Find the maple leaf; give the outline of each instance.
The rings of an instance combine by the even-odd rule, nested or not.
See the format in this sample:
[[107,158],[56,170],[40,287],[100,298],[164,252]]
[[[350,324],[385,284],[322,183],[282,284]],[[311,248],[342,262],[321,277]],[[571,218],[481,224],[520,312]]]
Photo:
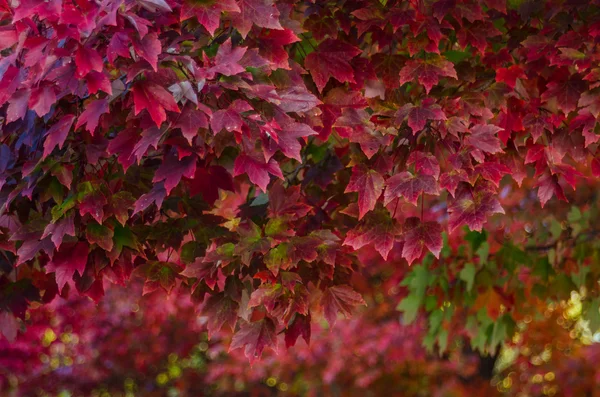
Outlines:
[[514,89],[516,84],[516,79],[519,78],[523,79],[527,76],[525,76],[523,67],[520,65],[512,65],[508,68],[498,68],[496,71],[496,82],[503,82],[507,84],[509,88]]
[[415,164],[415,171],[420,174],[433,176],[436,181],[439,177],[440,173],[440,168],[439,163],[437,159],[434,155],[415,150],[416,151],[411,152],[407,161],[407,165]]
[[311,314],[305,315],[299,314],[297,313],[294,318],[292,323],[287,328],[285,332],[285,342],[287,348],[294,346],[299,336],[302,336],[306,343],[310,345],[311,331]]
[[280,99],[279,108],[285,112],[295,112],[297,113],[306,112],[323,103],[318,98],[307,90],[306,87],[291,87],[278,93]]
[[495,161],[485,161],[484,163],[478,164],[474,167],[474,171],[478,173],[485,179],[493,183],[497,188],[499,185],[499,183],[503,176],[512,173],[511,169],[506,165],[502,163]]
[[204,112],[196,109],[188,103],[183,109],[173,126],[173,128],[177,128],[181,129],[183,135],[191,145],[193,143],[193,139],[197,136],[198,130],[201,128],[207,129],[209,127],[208,122],[208,118]]
[[579,100],[578,105],[582,110],[586,110],[590,113],[597,119],[600,115],[600,101],[597,94],[594,94],[590,92],[583,92]]
[[179,159],[176,153],[172,152],[170,154],[166,155],[164,160],[160,167],[156,170],[152,183],[162,182],[168,196],[171,193],[172,189],[178,185],[182,177],[191,178],[195,174],[197,159],[195,155],[192,155]]
[[140,40],[135,39],[132,41],[133,47],[138,55],[147,61],[156,73],[158,66],[158,57],[161,52],[162,47],[159,39],[157,33],[151,33],[146,35]]
[[557,107],[566,114],[567,114],[576,109],[581,95],[586,90],[586,83],[579,79],[569,79],[562,81],[552,81],[547,84],[546,90],[541,94],[541,99],[546,102],[555,102]]
[[435,104],[433,98],[426,98],[419,107],[410,104],[406,104],[396,112],[396,122],[399,126],[408,115],[408,124],[413,132],[413,135],[421,131],[429,120],[446,120],[446,117],[443,111],[439,105]]
[[284,114],[276,114],[275,119],[277,123],[276,130],[271,130],[273,135],[267,133],[266,143],[264,146],[265,156],[270,158],[278,148],[286,157],[293,158],[301,162],[302,160],[300,153],[302,147],[298,140],[300,138],[305,138],[312,135],[317,135],[317,132],[304,123],[299,123],[290,117]]
[[52,105],[56,103],[56,90],[54,85],[48,84],[42,84],[36,88],[32,89],[29,97],[28,106],[33,110],[34,110],[39,117],[42,117],[49,113]]
[[237,322],[239,305],[238,303],[232,299],[226,294],[222,292],[218,294],[209,296],[206,300],[202,308],[202,314],[206,316],[208,320],[207,324],[208,336],[209,339],[225,325],[227,325],[233,331]]
[[347,318],[351,317],[352,313],[356,306],[363,305],[367,305],[362,297],[362,296],[348,285],[338,285],[326,288],[321,299],[320,303],[323,308],[324,314],[329,324],[330,328],[334,326],[339,312]]
[[263,28],[276,29],[283,29],[279,21],[280,14],[273,0],[239,0],[238,4],[240,11],[232,15],[233,23],[244,39],[247,36],[253,24]]
[[75,115],[65,115],[48,130],[46,138],[44,142],[44,151],[42,157],[42,159],[46,158],[57,145],[61,150],[75,118]]
[[307,55],[304,62],[305,66],[310,72],[319,91],[322,92],[330,77],[334,78],[340,82],[346,82],[355,83],[353,67],[349,63],[352,58],[362,53],[360,49],[345,42],[333,39],[327,39],[319,45],[316,51]]
[[81,241],[77,243],[68,245],[64,244],[61,246],[62,250],[56,251],[50,262],[45,267],[47,273],[55,272],[56,281],[60,292],[63,289],[65,284],[73,279],[75,272],[78,272],[80,276],[83,276],[88,259],[89,247],[87,243]]
[[90,244],[96,244],[100,247],[106,251],[111,251],[113,248],[113,240],[114,232],[107,227],[94,222],[89,222],[86,227],[86,238]]
[[377,76],[381,78],[384,84],[386,89],[394,89],[399,87],[400,85],[398,77],[401,69],[403,68],[406,59],[404,56],[396,54],[384,54],[378,53],[372,55],[371,61]]
[[112,37],[107,48],[107,58],[113,65],[118,55],[124,58],[130,58],[131,56],[129,50],[129,44],[131,40],[128,34],[124,32],[116,32]]
[[405,171],[394,175],[386,180],[386,189],[384,195],[384,205],[386,205],[396,198],[403,197],[409,202],[416,205],[419,197],[422,193],[434,195],[439,195],[439,189],[436,180],[433,175],[419,174],[413,174],[407,171]]
[[48,224],[44,230],[41,239],[45,239],[46,237],[51,236],[50,238],[55,247],[59,249],[62,243],[63,239],[65,235],[76,236],[74,225],[74,216],[68,216],[57,221],[57,222]]
[[38,252],[43,251],[48,254],[52,254],[54,250],[54,246],[50,238],[47,237],[40,240],[35,239],[31,239],[23,242],[17,251],[18,258],[15,264],[18,266],[27,261],[33,259]]
[[109,96],[112,95],[112,87],[110,81],[104,72],[91,71],[87,74],[85,78],[87,85],[89,94],[94,94],[101,90],[107,93]]
[[9,123],[16,121],[23,118],[27,112],[29,99],[30,95],[30,89],[16,91],[9,100],[9,104],[6,113],[6,121]]
[[82,217],[87,214],[90,214],[98,223],[102,224],[104,219],[104,212],[103,207],[107,202],[106,198],[102,192],[89,185],[90,190],[80,192],[84,195],[79,205],[79,212]]
[[77,69],[77,75],[80,79],[85,76],[92,71],[102,72],[103,68],[103,61],[101,57],[96,50],[88,47],[83,46],[79,46],[79,47],[75,55],[75,62]]
[[155,203],[159,210],[161,206],[163,201],[167,194],[167,192],[162,183],[157,183],[159,184],[155,184],[150,192],[143,195],[135,202],[134,206],[134,210],[133,215],[148,208],[151,204]]
[[212,116],[211,121],[211,128],[215,135],[224,129],[229,132],[236,131],[241,132],[242,126],[244,122],[239,114],[251,110],[252,108],[246,101],[240,100],[236,100],[226,109],[217,110]]
[[148,82],[139,82],[132,88],[134,103],[134,113],[135,115],[139,114],[142,110],[146,109],[149,113],[152,119],[159,128],[166,119],[166,115],[165,110],[177,113],[180,113],[180,110],[170,93],[161,86],[157,84]]
[[360,164],[353,167],[352,171],[352,175],[348,184],[345,190],[345,193],[354,192],[358,192],[359,220],[363,218],[366,213],[374,209],[375,205],[383,190],[384,183],[384,179],[377,171],[368,169],[365,165]]
[[193,176],[190,180],[189,187],[191,197],[201,193],[204,200],[211,205],[219,198],[219,189],[231,191],[234,192],[234,187],[232,178],[225,168],[218,166],[210,166],[208,167],[197,167]]
[[234,177],[246,173],[248,176],[251,182],[258,186],[263,192],[267,192],[267,187],[270,181],[269,174],[273,175],[283,180],[283,175],[278,163],[272,158],[267,162],[253,155],[245,154],[239,154],[235,161],[233,173]]
[[436,222],[422,222],[418,217],[411,217],[406,219],[404,226],[404,243],[402,252],[402,256],[407,260],[410,266],[416,259],[421,257],[424,248],[427,248],[438,259],[443,245],[442,236],[442,229],[440,224]]
[[468,144],[484,152],[494,154],[503,152],[500,140],[497,136],[498,132],[502,130],[502,128],[488,124],[478,124],[470,128],[470,134],[466,136],[465,141]]
[[260,44],[259,50],[261,55],[273,63],[273,68],[277,68],[290,69],[288,61],[288,53],[283,46],[286,45],[301,41],[294,33],[291,29],[284,29],[282,30],[263,30],[261,35],[257,39]]
[[275,323],[270,318],[266,317],[261,320],[254,322],[244,322],[240,329],[233,335],[229,351],[244,347],[245,356],[252,361],[261,356],[263,350],[267,347],[271,349],[277,353],[278,347]]
[[489,216],[498,213],[504,214],[504,210],[495,196],[495,189],[486,182],[479,181],[474,187],[461,181],[456,191],[453,199],[448,202],[448,211],[450,215],[448,223],[450,234],[458,227],[466,224],[471,230],[481,231],[485,222]]
[[85,124],[88,131],[93,135],[98,125],[99,120],[102,115],[109,112],[108,102],[106,98],[96,100],[87,105],[84,111],[78,118],[75,128],[76,129]]
[[451,62],[440,57],[427,61],[420,59],[407,61],[405,65],[401,70],[399,74],[400,78],[400,84],[402,85],[412,81],[417,80],[425,87],[427,95],[429,93],[432,87],[438,84],[440,77],[450,77],[455,79],[459,79],[452,63]]
[[565,195],[562,186],[558,183],[558,179],[557,175],[553,175],[547,172],[539,178],[536,184],[538,186],[538,190],[537,194],[540,201],[542,207],[555,195],[559,200],[568,201]]
[[372,244],[379,253],[385,261],[394,244],[396,234],[398,234],[397,226],[391,218],[386,210],[378,211],[376,210],[365,218],[361,224],[347,233],[343,245],[347,245],[357,250],[367,245]]
[[207,78],[213,78],[216,73],[226,76],[232,76],[244,72],[245,68],[239,64],[247,49],[248,48],[243,47],[232,48],[231,38],[230,38],[220,45],[214,60],[215,66],[213,66],[207,70]]
[[213,36],[215,31],[220,26],[220,18],[221,12],[229,12],[240,13],[240,9],[234,0],[217,0],[219,1],[207,2],[195,2],[187,1],[183,2],[180,15],[180,19],[182,22],[195,16],[200,24]]

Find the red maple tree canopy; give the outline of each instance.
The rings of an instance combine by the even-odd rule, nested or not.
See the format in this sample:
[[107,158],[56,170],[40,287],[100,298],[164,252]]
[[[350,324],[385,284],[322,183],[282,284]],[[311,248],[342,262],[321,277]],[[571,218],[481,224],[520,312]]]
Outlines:
[[338,318],[378,303],[378,298],[362,299],[379,277],[395,282],[378,293],[395,297],[405,325],[424,315],[430,323],[425,344],[446,351],[449,340],[463,336],[475,349],[488,353],[512,337],[519,322],[541,308],[540,302],[567,300],[571,291],[579,290],[592,327],[599,327],[597,215],[600,168],[598,121],[600,114],[600,7],[597,2],[434,0],[72,0],[0,0],[0,295],[1,335],[17,341],[30,322],[28,310],[81,294],[99,303],[112,284],[127,288],[131,277],[143,280],[142,294],[184,291],[207,321],[209,337],[225,329],[233,332],[229,350],[241,349],[251,361],[284,342],[287,347],[311,338],[311,323],[334,325]]

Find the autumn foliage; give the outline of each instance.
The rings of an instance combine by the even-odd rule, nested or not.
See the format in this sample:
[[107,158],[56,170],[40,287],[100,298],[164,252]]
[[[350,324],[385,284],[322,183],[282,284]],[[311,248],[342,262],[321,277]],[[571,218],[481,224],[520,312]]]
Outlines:
[[[89,298],[98,304],[117,285],[127,294],[176,297],[191,302],[185,309],[202,314],[208,339],[218,338],[224,349],[254,362],[267,350],[278,352],[310,338],[315,326],[334,327],[339,318],[376,310],[385,300],[390,339],[420,322],[416,336],[427,352],[496,355],[552,305],[580,305],[565,330],[580,318],[587,323],[572,337],[587,345],[600,325],[598,213],[600,82],[600,5],[597,1],[469,0],[101,0],[0,0],[0,335],[16,344],[28,340],[45,308]],[[379,321],[354,326],[377,335]]]

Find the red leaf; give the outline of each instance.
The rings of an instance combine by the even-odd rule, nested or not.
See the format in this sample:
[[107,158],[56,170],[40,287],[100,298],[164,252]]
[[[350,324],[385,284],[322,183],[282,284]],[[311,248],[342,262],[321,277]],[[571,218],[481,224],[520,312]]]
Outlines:
[[357,250],[367,245],[372,244],[376,251],[381,255],[384,260],[387,260],[388,255],[394,244],[397,231],[397,227],[392,219],[383,219],[378,216],[371,218],[367,217],[365,222],[354,229],[348,232],[344,241],[343,245],[347,245]]
[[254,322],[245,322],[241,327],[234,335],[232,339],[229,351],[244,347],[245,356],[252,362],[262,354],[263,350],[267,347],[277,352],[278,347],[275,323],[270,318],[266,317],[261,320]]
[[202,167],[197,167],[194,175],[189,184],[191,197],[200,193],[206,202],[211,205],[218,199],[219,196],[218,189],[234,191],[233,181],[231,176],[227,170],[220,166],[210,166],[206,168]]
[[242,100],[236,100],[226,109],[217,110],[212,116],[211,121],[211,128],[215,135],[225,128],[228,132],[235,131],[242,132],[242,126],[244,123],[239,113],[251,110],[252,108],[248,103]]
[[418,80],[425,88],[428,94],[432,87],[438,84],[440,77],[451,77],[455,79],[459,79],[452,63],[440,57],[428,61],[425,61],[421,59],[407,61],[405,65],[400,72],[400,84],[405,84],[412,81]]
[[558,182],[558,177],[549,173],[544,173],[544,175],[540,178],[536,184],[538,186],[538,190],[537,194],[540,201],[542,207],[555,195],[559,200],[568,201],[565,195],[562,186]]
[[112,95],[112,88],[111,83],[107,76],[102,72],[90,71],[85,78],[87,83],[88,89],[89,94],[94,94],[100,90],[101,90],[108,94],[109,96]]
[[579,79],[569,79],[561,82],[552,81],[547,84],[547,89],[541,94],[541,99],[546,102],[555,102],[558,109],[562,110],[566,115],[577,108],[578,102],[582,93],[586,90],[586,83]]
[[309,54],[305,59],[305,66],[310,72],[319,91],[322,92],[330,77],[333,77],[340,82],[355,82],[353,69],[349,62],[353,58],[362,52],[359,48],[339,40],[327,39],[319,45],[316,51]]
[[285,112],[306,112],[323,103],[319,99],[307,90],[306,87],[292,87],[280,92],[279,93],[280,102],[278,106]]
[[272,29],[283,29],[279,21],[280,14],[273,0],[239,0],[238,3],[240,11],[241,12],[232,14],[233,24],[245,39],[251,28],[253,23],[260,27]]
[[231,38],[230,38],[220,45],[214,60],[215,64],[216,65],[207,70],[208,78],[214,78],[215,72],[226,76],[232,76],[244,72],[245,68],[239,64],[240,61],[246,52],[247,48],[245,47],[240,47],[232,48]]
[[65,218],[59,219],[56,223],[52,223],[48,224],[44,230],[43,234],[41,238],[44,239],[48,236],[51,236],[51,240],[55,247],[59,249],[62,243],[63,239],[65,235],[69,235],[75,237],[76,235],[74,227],[74,218],[72,215]]
[[55,87],[52,85],[47,84],[43,84],[31,90],[31,94],[29,98],[29,107],[36,112],[39,117],[45,116],[50,110],[52,106],[57,100],[56,96]]
[[391,177],[386,180],[386,189],[384,195],[384,205],[386,205],[396,198],[403,197],[409,202],[416,205],[419,197],[422,193],[434,195],[439,195],[438,185],[434,177],[430,175],[418,174],[414,175],[407,171],[405,171]]
[[297,340],[299,336],[302,336],[306,343],[310,345],[311,331],[311,317],[310,312],[307,316],[297,313],[291,325],[289,325],[285,332],[285,339],[286,347],[288,348],[295,345]]
[[338,285],[327,288],[324,292],[320,302],[323,308],[325,317],[329,324],[330,328],[334,326],[337,319],[338,313],[342,313],[347,318],[351,317],[352,313],[356,306],[362,305],[366,305],[366,304],[361,295],[355,291],[348,285]]
[[442,234],[442,229],[440,224],[436,222],[426,222],[422,223],[420,219],[416,217],[411,217],[406,219],[404,227],[404,243],[402,255],[408,262],[410,266],[414,260],[421,258],[424,247],[433,253],[438,259],[443,245]]
[[448,204],[448,212],[450,213],[449,222],[449,233],[453,232],[457,228],[466,224],[472,230],[481,231],[488,217],[496,213],[504,214],[504,211],[495,195],[495,189],[486,182],[480,182],[474,187],[466,183],[461,182],[455,194],[454,199],[450,200]]
[[151,33],[146,35],[140,40],[133,40],[132,44],[137,54],[148,62],[155,71],[157,71],[158,63],[158,57],[162,49],[161,44],[156,33]]
[[152,119],[159,128],[166,119],[166,115],[165,110],[171,111],[177,113],[181,113],[172,95],[166,90],[162,86],[144,81],[135,84],[132,90],[134,101],[134,114],[137,115],[141,111],[145,109],[148,111]]
[[191,178],[194,174],[196,170],[196,161],[197,159],[195,155],[188,156],[180,160],[176,153],[172,152],[171,154],[166,155],[164,160],[160,167],[157,170],[152,181],[154,183],[163,181],[168,196],[172,189],[178,185],[182,177]]
[[414,135],[422,130],[423,130],[428,120],[446,120],[446,117],[443,111],[439,105],[435,104],[433,99],[428,98],[423,101],[420,107],[415,106],[411,104],[406,104],[396,112],[396,123],[401,124],[404,119],[408,116],[408,124]]
[[131,40],[129,34],[122,32],[116,32],[112,37],[107,48],[107,57],[110,62],[114,64],[115,59],[119,56],[127,59],[131,57],[129,50],[129,44]]
[[160,184],[155,184],[150,192],[143,195],[135,202],[133,215],[148,208],[151,204],[155,203],[158,209],[160,209],[163,201],[167,194],[166,190],[161,182]]
[[103,61],[101,57],[96,50],[88,47],[83,46],[79,46],[75,56],[76,71],[76,75],[80,78],[84,77],[91,71],[102,72],[103,68]]
[[62,290],[65,284],[73,279],[75,272],[78,272],[82,277],[85,270],[88,258],[89,247],[87,243],[83,242],[79,242],[73,245],[61,245],[62,250],[57,251],[45,268],[47,273],[55,272],[56,281],[60,291]]
[[502,128],[488,124],[478,124],[470,128],[471,134],[465,138],[465,143],[466,143],[484,152],[494,154],[503,152],[500,140],[497,136],[497,133],[502,130]]
[[407,163],[408,165],[415,164],[415,171],[420,174],[433,176],[437,180],[440,174],[440,168],[439,163],[436,157],[429,153],[425,153],[420,151],[413,151],[409,156]]
[[208,337],[209,339],[225,325],[227,325],[233,331],[237,322],[238,316],[239,304],[224,293],[220,293],[218,294],[209,296],[204,303],[202,310],[202,314],[206,316],[208,320],[207,323]]
[[365,165],[360,164],[352,168],[352,175],[348,184],[345,190],[345,193],[352,192],[358,192],[359,220],[368,212],[374,209],[375,205],[383,190],[384,180],[382,176],[376,171],[372,169],[368,169]]
[[106,197],[102,193],[100,190],[94,190],[94,191],[86,195],[82,200],[79,206],[79,212],[82,217],[87,214],[89,214],[100,224],[102,224],[104,219],[104,207],[107,203]]
[[213,36],[215,31],[219,26],[221,21],[221,12],[239,12],[241,11],[234,0],[221,0],[212,3],[192,2],[183,2],[180,17],[182,22],[195,16],[200,24],[206,28],[209,33]]
[[200,128],[208,129],[208,120],[205,113],[199,110],[195,109],[189,104],[185,106],[177,120],[173,126],[173,128],[180,128],[184,137],[187,139],[190,144],[193,144],[193,140],[197,135]]
[[273,175],[283,180],[283,175],[278,163],[272,158],[267,162],[265,162],[259,158],[245,154],[241,154],[235,159],[233,177],[246,173],[252,183],[258,186],[263,192],[267,192],[267,187],[270,181],[269,174]]
[[503,82],[507,84],[511,89],[515,88],[517,78],[522,78],[520,79],[526,78],[522,65],[513,65],[508,68],[498,68],[496,71],[496,82]]
[[99,99],[92,102],[87,105],[83,113],[79,117],[76,124],[75,129],[77,129],[82,125],[86,124],[86,128],[93,136],[95,129],[96,129],[101,115],[109,112],[108,102],[106,98],[102,99]]
[[267,134],[264,147],[265,155],[270,158],[279,149],[286,157],[295,159],[301,162],[302,161],[300,153],[302,147],[298,140],[300,138],[305,138],[312,135],[317,135],[317,132],[305,123],[299,123],[290,117],[284,114],[280,114],[275,117],[276,122],[275,126],[276,130],[274,129],[270,131],[273,135]]
[[57,145],[61,150],[75,118],[74,115],[65,115],[48,130],[46,138],[44,142],[44,153],[43,151],[42,159],[46,158]]
[[27,112],[30,95],[30,89],[24,89],[16,92],[13,95],[9,100],[9,105],[6,112],[6,121],[10,123],[23,118]]

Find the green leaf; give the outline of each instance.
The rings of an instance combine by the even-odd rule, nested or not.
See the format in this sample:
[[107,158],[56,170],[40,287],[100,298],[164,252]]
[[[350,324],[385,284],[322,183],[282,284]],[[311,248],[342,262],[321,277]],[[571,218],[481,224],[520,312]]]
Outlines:
[[397,310],[403,312],[402,323],[406,325],[411,324],[416,318],[421,302],[421,298],[413,294],[410,294],[401,301],[397,306]]
[[477,270],[474,265],[475,264],[470,263],[466,263],[464,268],[460,271],[459,276],[460,279],[464,281],[467,285],[467,291],[471,292],[474,283],[475,277]]
[[75,197],[73,196],[69,196],[62,202],[63,203],[52,208],[51,212],[52,218],[52,223],[56,222],[59,219],[69,210],[75,207]]
[[595,298],[597,299],[592,300],[589,305],[585,313],[584,317],[589,323],[589,327],[592,334],[596,332],[600,329],[600,298]]
[[488,262],[489,252],[489,244],[485,240],[476,251],[476,254],[479,256],[481,263],[485,264]]
[[472,58],[472,54],[468,51],[449,50],[449,51],[444,52],[442,55],[451,62],[455,64],[457,64],[467,59]]
[[279,269],[286,266],[289,262],[289,253],[290,245],[287,243],[282,243],[277,246],[269,251],[265,258],[265,263],[267,267],[276,277],[279,272]]
[[436,334],[444,318],[444,313],[442,310],[438,309],[429,314],[429,333],[432,334]]
[[95,222],[91,222],[87,224],[86,231],[86,237],[90,243],[94,243],[106,251],[111,251],[113,247],[113,239],[114,231],[105,226],[99,224]]

